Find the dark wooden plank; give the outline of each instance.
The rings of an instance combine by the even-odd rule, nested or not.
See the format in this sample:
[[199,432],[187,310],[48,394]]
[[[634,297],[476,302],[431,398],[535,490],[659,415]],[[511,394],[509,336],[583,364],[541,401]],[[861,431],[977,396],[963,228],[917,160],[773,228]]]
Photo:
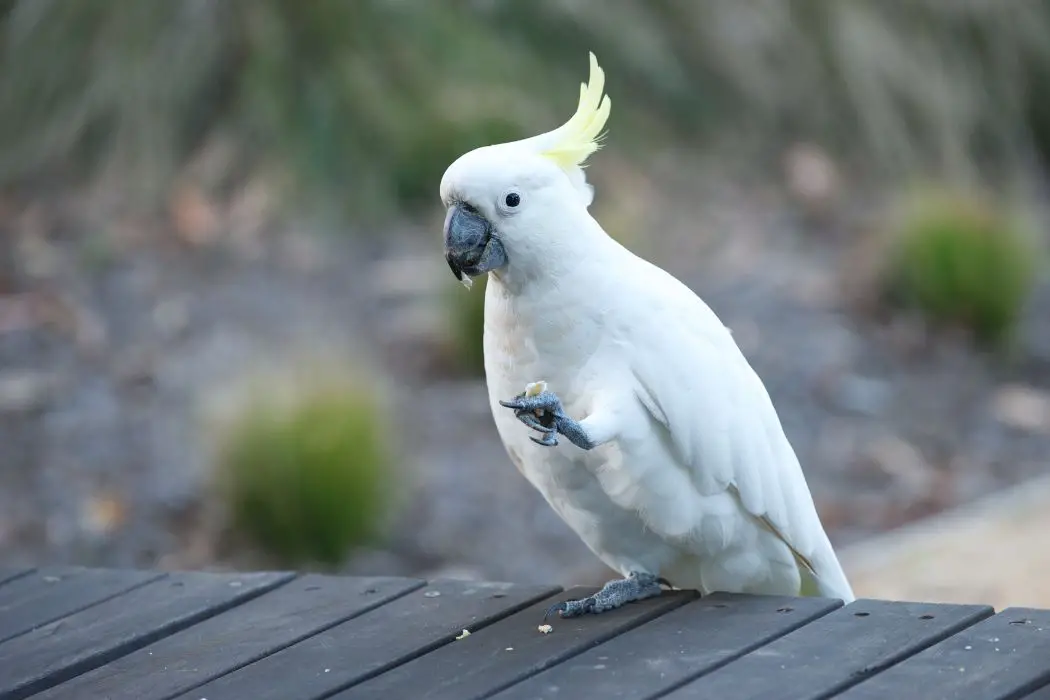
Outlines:
[[203,697],[213,700],[316,700],[368,679],[452,641],[464,628],[474,632],[525,607],[559,592],[560,588],[487,583],[445,581],[434,583],[359,617],[352,619],[187,693],[178,700],[198,700]]
[[494,700],[539,700],[543,698],[593,698],[640,699],[655,697],[752,650],[840,607],[842,601],[816,598],[797,599],[776,597],[715,594],[693,602],[614,638],[495,695]]
[[46,624],[162,577],[163,573],[131,570],[124,571],[75,567],[48,567],[18,579],[0,588],[0,643],[41,625]]
[[26,569],[16,569],[8,567],[0,567],[0,586],[32,573],[35,569],[28,568]]
[[1050,611],[1020,608],[1008,608],[998,614],[960,632],[836,696],[851,700],[881,700],[885,698],[907,697],[906,691],[913,694],[919,689],[924,700],[1014,700],[1050,682]]
[[791,688],[791,700],[811,700],[832,697],[836,693],[991,615],[993,610],[986,606],[922,604],[866,600],[858,600],[764,646],[707,675],[701,677],[667,696],[668,700],[682,700],[686,698],[718,698],[722,700],[742,700],[775,697],[786,688]]
[[0,700],[19,699],[51,687],[227,609],[291,579],[293,575],[284,573],[231,574],[181,573],[172,574],[14,638],[0,645]]
[[1050,685],[1044,685],[1044,686],[1023,697],[1022,700],[1050,700]]
[[36,696],[33,700],[82,700],[88,698],[105,698],[109,700],[158,700],[170,698],[255,661],[307,637],[426,585],[422,580],[402,578],[360,578],[307,575],[266,594],[73,679]]
[[339,700],[410,698],[414,700],[468,700],[486,697],[614,636],[680,606],[696,596],[690,592],[674,592],[597,615],[589,615],[567,620],[552,619],[553,632],[545,635],[537,631],[545,609],[554,602],[589,595],[594,589],[574,588],[522,611],[363,683],[352,687],[332,697]]

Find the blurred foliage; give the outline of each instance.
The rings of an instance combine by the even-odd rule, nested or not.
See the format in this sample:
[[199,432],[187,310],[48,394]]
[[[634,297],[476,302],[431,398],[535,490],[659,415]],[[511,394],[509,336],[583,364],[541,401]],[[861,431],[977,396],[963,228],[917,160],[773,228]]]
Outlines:
[[328,377],[286,388],[262,387],[224,424],[218,439],[217,477],[234,532],[254,544],[282,566],[298,567],[312,562],[335,567],[351,553],[352,548],[373,543],[380,534],[381,524],[391,503],[394,461],[388,440],[383,412],[375,394],[359,385]]
[[445,291],[444,308],[446,316],[444,353],[452,366],[458,370],[474,376],[484,376],[484,354],[483,343],[485,299],[488,275],[486,274],[474,279],[472,289],[466,290],[459,285],[448,285],[448,291]]
[[1021,314],[1036,282],[1038,253],[1033,240],[1018,222],[988,197],[961,191],[927,191],[916,196],[892,233],[889,259],[885,277],[887,297],[896,304],[920,310],[929,320],[938,325],[948,324],[969,330],[977,341],[996,347],[1012,339]]
[[434,203],[436,188],[447,166],[460,155],[482,144],[506,142],[526,137],[525,132],[511,121],[499,118],[480,119],[468,125],[446,125],[442,128],[420,129],[407,141],[399,146],[396,153],[397,164],[392,173],[394,192],[397,199],[408,206],[415,207]]
[[1050,155],[1050,2],[1043,0],[708,0],[610,4],[605,0],[451,0],[439,4],[381,0],[254,0],[142,2],[138,0],[7,0],[0,4],[0,49],[6,69],[0,73],[0,183],[22,183],[35,176],[89,172],[104,165],[147,194],[158,193],[185,158],[218,134],[236,141],[247,164],[291,165],[304,191],[322,192],[356,216],[436,200],[437,178],[454,155],[472,147],[554,127],[571,114],[590,48],[602,60],[617,107],[611,123],[614,148],[723,141],[727,131],[744,132],[755,149],[778,149],[793,140],[809,140],[874,170],[988,167],[1022,159],[1035,147]]

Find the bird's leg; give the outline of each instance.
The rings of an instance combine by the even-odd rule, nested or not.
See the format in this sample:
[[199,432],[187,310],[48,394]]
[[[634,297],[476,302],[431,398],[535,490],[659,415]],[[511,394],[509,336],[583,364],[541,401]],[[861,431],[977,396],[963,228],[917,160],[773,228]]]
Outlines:
[[571,618],[587,613],[596,614],[617,608],[628,603],[658,596],[662,593],[661,583],[671,586],[666,580],[648,573],[630,572],[626,578],[607,582],[599,591],[585,598],[561,602],[548,608],[544,616],[545,621],[552,614],[557,613],[563,618]]
[[579,448],[590,450],[598,444],[591,440],[583,426],[577,421],[565,414],[560,400],[554,392],[544,391],[531,396],[523,392],[509,401],[500,401],[500,405],[514,410],[515,416],[527,426],[541,433],[542,438],[530,437],[536,443],[547,446],[558,445],[557,433],[563,435]]

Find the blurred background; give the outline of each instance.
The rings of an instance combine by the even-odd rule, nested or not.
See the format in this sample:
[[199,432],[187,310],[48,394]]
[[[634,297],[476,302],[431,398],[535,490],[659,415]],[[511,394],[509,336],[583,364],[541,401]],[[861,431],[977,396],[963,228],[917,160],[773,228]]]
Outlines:
[[[511,466],[494,431],[481,369],[482,284],[467,292],[450,275],[441,255],[439,182],[446,165],[467,149],[551,130],[572,115],[591,49],[604,67],[614,106],[606,147],[590,160],[595,215],[612,236],[687,282],[721,315],[766,383],[799,456],[830,537],[849,560],[861,595],[1050,605],[1050,512],[1043,499],[946,520],[935,517],[993,494],[1031,494],[1050,461],[1050,297],[1045,264],[1050,120],[1050,2],[1039,0],[672,0],[449,0],[442,2],[295,0],[3,0],[0,11],[0,563],[201,568],[273,568],[596,584],[610,575]],[[921,576],[887,557],[898,530],[919,524],[943,536]]]

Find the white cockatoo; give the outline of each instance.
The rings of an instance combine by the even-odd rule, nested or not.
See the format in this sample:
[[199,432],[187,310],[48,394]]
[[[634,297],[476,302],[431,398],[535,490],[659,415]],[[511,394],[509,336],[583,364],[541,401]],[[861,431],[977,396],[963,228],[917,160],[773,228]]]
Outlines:
[[603,562],[625,578],[609,582],[592,596],[552,607],[563,617],[600,612],[662,593],[661,584],[697,591],[820,596],[852,601],[854,595],[818,516],[802,470],[765,387],[715,313],[682,282],[616,243],[587,211],[594,193],[581,168],[598,146],[610,110],[603,71],[591,53],[589,82],[582,85],[577,111],[568,122],[553,131],[519,141],[480,147],[461,156],[444,172],[439,193],[447,211],[443,228],[446,260],[460,282],[488,273],[484,317],[484,364],[490,402],[497,429],[512,462]]

